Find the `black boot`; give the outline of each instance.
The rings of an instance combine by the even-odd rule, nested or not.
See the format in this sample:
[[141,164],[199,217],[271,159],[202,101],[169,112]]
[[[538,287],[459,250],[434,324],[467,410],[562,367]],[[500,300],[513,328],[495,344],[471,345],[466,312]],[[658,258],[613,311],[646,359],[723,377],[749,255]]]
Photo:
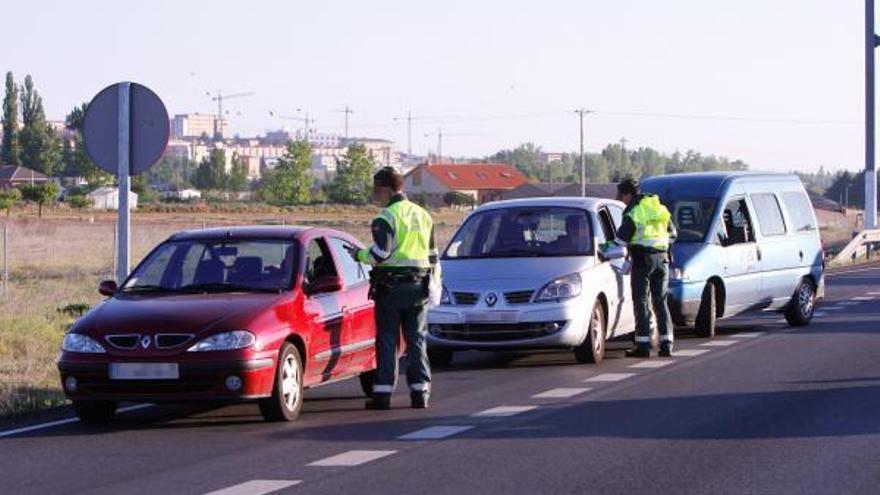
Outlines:
[[672,357],[672,346],[671,344],[669,345],[661,345],[658,355],[661,357],[668,358]]
[[369,410],[387,410],[391,409],[391,394],[374,394],[373,397],[368,400],[365,405],[365,408]]
[[427,409],[430,395],[427,393],[411,393],[410,397],[411,399],[411,408],[416,409]]
[[626,357],[639,358],[651,358],[650,349],[651,348],[640,346],[630,349],[625,352]]

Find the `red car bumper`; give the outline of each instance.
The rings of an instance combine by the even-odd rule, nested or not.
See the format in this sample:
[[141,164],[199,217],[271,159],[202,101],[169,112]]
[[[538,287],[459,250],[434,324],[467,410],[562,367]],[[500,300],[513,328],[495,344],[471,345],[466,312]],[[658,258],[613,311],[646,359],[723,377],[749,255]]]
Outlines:
[[[178,363],[179,378],[156,380],[111,380],[109,370],[112,359],[94,360],[82,360],[66,359],[63,355],[58,364],[62,388],[70,400],[99,400],[169,402],[247,400],[270,396],[273,388],[276,364],[274,359],[269,357],[240,360],[185,362]],[[230,390],[226,379],[235,375],[241,379],[241,386],[236,390]],[[73,377],[77,380],[75,390],[70,390],[67,377]]]

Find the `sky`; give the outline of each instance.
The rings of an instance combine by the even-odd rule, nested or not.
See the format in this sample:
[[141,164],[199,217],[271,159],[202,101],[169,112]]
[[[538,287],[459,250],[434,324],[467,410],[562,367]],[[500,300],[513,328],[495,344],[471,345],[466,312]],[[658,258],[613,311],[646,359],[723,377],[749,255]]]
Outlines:
[[307,110],[319,131],[343,133],[344,107],[349,104],[351,135],[392,138],[403,151],[407,146],[406,112],[413,115],[412,147],[415,154],[436,151],[438,130],[443,129],[443,155],[483,156],[530,141],[549,151],[576,151],[579,142],[577,108],[593,110],[584,118],[586,149],[594,152],[625,137],[627,147],[650,146],[665,152],[692,150],[744,160],[755,170],[857,169],[863,167],[863,0],[531,0],[330,0],[96,1],[3,0],[0,15],[6,46],[0,49],[0,71],[12,71],[18,80],[31,73],[50,119],[58,119],[111,83],[129,79],[149,86],[165,101],[169,113],[216,112],[216,104],[205,94],[253,92],[251,96],[226,101],[232,132],[247,136],[298,123],[269,115],[300,115]]

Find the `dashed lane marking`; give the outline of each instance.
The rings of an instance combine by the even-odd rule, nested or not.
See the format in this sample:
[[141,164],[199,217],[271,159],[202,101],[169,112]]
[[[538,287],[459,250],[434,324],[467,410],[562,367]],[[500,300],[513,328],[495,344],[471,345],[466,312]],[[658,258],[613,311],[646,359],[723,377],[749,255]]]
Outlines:
[[243,483],[207,493],[206,495],[263,495],[296,485],[301,483],[301,480],[252,480]]
[[870,296],[880,296],[880,291],[874,291],[870,292],[865,293]]
[[824,317],[828,315],[827,312],[821,311],[815,311],[813,314],[814,317]]
[[860,296],[852,298],[853,301],[858,301],[862,302],[867,301],[872,301],[876,298],[868,296],[867,296]]
[[587,383],[594,382],[614,382],[623,380],[631,377],[636,375],[636,373],[607,373],[603,374],[599,374],[583,381]]
[[344,466],[348,467],[361,465],[393,454],[397,452],[396,450],[353,450],[341,454],[320,460],[307,464],[311,466],[325,467]]
[[701,346],[710,347],[725,347],[733,345],[737,343],[737,340],[714,340],[701,344]]
[[532,398],[537,399],[569,398],[591,390],[590,388],[585,388],[557,388],[548,390],[532,396]]
[[[37,430],[79,422],[78,417],[74,417],[23,427],[5,431],[0,431],[0,438],[11,436]],[[152,407],[152,402],[147,404],[138,404],[117,409],[117,413],[122,413]]]
[[[762,334],[758,332],[742,332],[744,333],[739,333],[731,334],[730,337],[739,338],[753,338],[761,336]],[[724,341],[720,341],[718,342],[722,342]]]
[[472,429],[474,426],[466,425],[461,425],[457,426],[453,425],[445,425],[441,426],[433,426],[418,430],[398,437],[401,440],[433,440],[446,438],[463,432]]
[[849,300],[851,301],[845,301],[839,302],[838,301],[837,306],[841,306],[843,307],[856,305],[859,303],[856,301]]
[[673,364],[676,361],[672,360],[663,359],[665,360],[659,360],[643,361],[630,365],[629,368],[638,369],[652,369],[659,368]]
[[676,357],[693,357],[701,355],[711,351],[707,349],[685,349],[683,350],[674,351],[673,354]]
[[480,417],[508,417],[535,409],[539,406],[501,406],[489,409],[474,414],[471,416]]

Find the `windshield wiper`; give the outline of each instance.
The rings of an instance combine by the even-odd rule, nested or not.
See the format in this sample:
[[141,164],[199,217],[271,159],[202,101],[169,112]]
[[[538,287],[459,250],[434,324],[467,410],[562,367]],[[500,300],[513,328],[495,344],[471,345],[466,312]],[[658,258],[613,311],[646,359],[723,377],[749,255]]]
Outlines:
[[162,293],[173,292],[173,290],[168,288],[156,285],[136,285],[122,288],[119,292],[126,293]]
[[181,287],[179,291],[184,292],[195,293],[202,292],[277,292],[281,289],[252,287],[248,286],[224,283],[200,283],[196,284],[191,284]]

